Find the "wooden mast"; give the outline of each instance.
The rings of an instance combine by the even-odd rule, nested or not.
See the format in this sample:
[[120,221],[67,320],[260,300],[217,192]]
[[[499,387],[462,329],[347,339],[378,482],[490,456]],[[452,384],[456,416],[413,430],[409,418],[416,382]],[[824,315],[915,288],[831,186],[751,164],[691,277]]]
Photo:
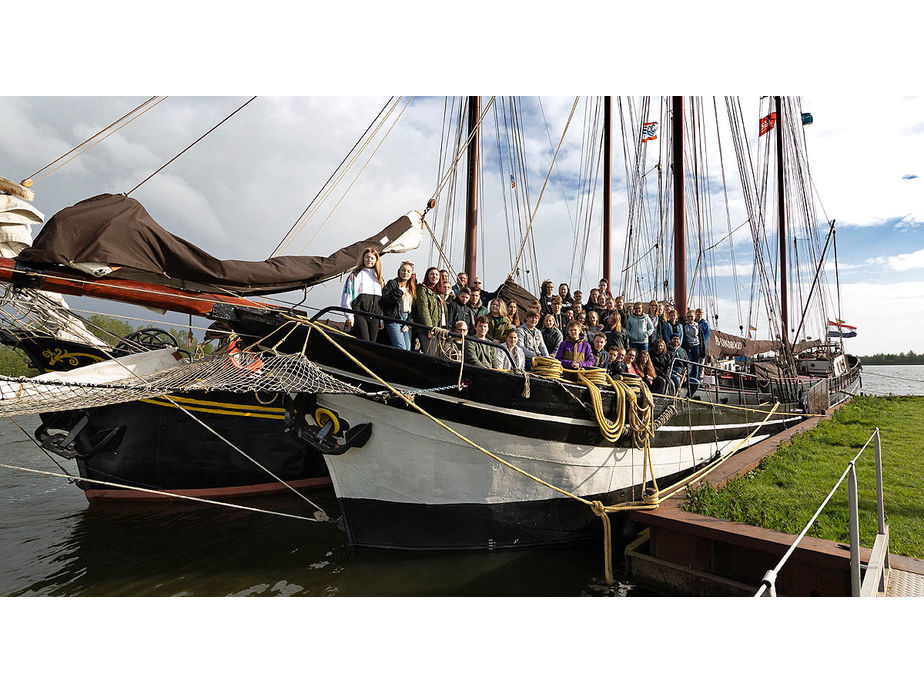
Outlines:
[[781,96],[775,96],[776,120],[775,126],[777,131],[776,144],[778,215],[779,261],[779,285],[781,309],[781,338],[785,350],[789,345],[788,309],[787,253],[786,238],[786,225],[783,164],[783,117]]
[[480,112],[480,96],[468,96],[468,134],[470,138],[467,157],[468,170],[467,177],[466,214],[464,256],[464,270],[468,275],[470,282],[477,274],[477,231],[478,197],[479,141],[479,134],[472,135],[477,131]]
[[674,307],[680,317],[686,314],[687,309],[686,276],[686,244],[684,202],[684,161],[683,138],[683,96],[673,96],[672,101],[672,164],[674,207],[674,279],[673,283]]
[[604,96],[604,103],[603,143],[604,169],[602,249],[603,256],[603,276],[609,284],[612,291],[611,263],[611,96]]

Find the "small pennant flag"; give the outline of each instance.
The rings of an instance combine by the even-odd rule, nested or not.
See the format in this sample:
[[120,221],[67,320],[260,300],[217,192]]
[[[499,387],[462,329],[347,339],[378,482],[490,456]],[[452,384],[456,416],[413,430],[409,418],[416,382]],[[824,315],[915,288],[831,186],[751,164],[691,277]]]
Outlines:
[[643,124],[641,132],[642,136],[642,142],[644,142],[657,139],[658,122],[648,122]]
[[767,133],[774,128],[777,117],[777,113],[772,113],[767,116],[759,120],[759,137]]
[[511,174],[510,179],[511,188],[515,188],[516,186],[515,180],[513,174],[512,176]]
[[851,326],[840,320],[834,321],[828,320],[828,337],[837,337],[848,338],[857,336],[856,326]]

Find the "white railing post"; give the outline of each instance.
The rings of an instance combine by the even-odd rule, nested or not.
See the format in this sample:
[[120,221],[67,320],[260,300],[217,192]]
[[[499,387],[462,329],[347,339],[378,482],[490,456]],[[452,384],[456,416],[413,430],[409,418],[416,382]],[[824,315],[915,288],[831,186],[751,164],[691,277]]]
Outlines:
[[[884,503],[881,442],[879,429],[877,427],[874,433],[875,441],[874,452],[875,450],[875,463],[877,490],[878,535],[884,535],[886,531]],[[890,570],[888,551],[886,551],[884,558],[884,569]]]
[[[848,494],[851,588],[852,596],[861,596],[863,588],[860,578],[860,562],[858,496],[855,463],[875,438],[879,524],[879,531],[871,556],[871,560],[867,570],[867,581],[876,575],[880,575],[883,566],[888,570],[888,529],[885,525],[881,467],[881,449],[878,427],[850,463],[835,485],[784,555],[775,568],[766,572],[754,597],[762,597],[766,592],[770,596],[776,596],[776,587],[775,582],[777,575],[845,479],[848,479]],[[884,558],[878,558],[882,552],[886,552]],[[883,584],[884,577],[879,583]]]
[[764,592],[770,597],[776,597],[775,579],[777,575],[775,571],[771,569],[766,572],[762,580],[761,589],[756,596],[762,596]]
[[860,593],[859,523],[858,512],[858,500],[855,462],[851,461],[848,470],[849,533],[850,539],[850,562],[851,592],[853,597],[858,597]]
[[881,535],[885,530],[885,523],[882,482],[882,473],[881,446],[879,430],[878,428],[874,431],[875,447],[874,445],[875,455],[875,463],[877,490],[878,531]]

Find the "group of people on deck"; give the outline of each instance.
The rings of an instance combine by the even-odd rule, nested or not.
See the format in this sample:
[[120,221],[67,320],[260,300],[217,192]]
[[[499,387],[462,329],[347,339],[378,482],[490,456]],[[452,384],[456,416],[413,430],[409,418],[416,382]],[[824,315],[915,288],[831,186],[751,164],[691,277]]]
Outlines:
[[[691,398],[696,391],[711,329],[701,308],[679,316],[673,308],[655,300],[627,304],[624,296],[613,296],[605,277],[590,291],[585,304],[583,293],[562,282],[556,291],[552,280],[542,282],[539,300],[526,308],[483,289],[481,278],[459,273],[454,283],[447,271],[430,266],[419,283],[412,263],[405,260],[399,266],[396,277],[385,281],[377,249],[365,248],[355,268],[346,276],[341,306],[372,315],[349,314],[345,329],[360,338],[377,342],[382,321],[392,346],[407,350],[416,348],[430,354],[436,328],[506,345],[507,351],[468,338],[454,356],[471,365],[508,370],[531,370],[533,357],[555,358],[566,368],[603,368],[614,375],[626,374],[642,378],[655,393],[677,392],[685,382]],[[412,321],[421,327],[414,328],[394,321]]]

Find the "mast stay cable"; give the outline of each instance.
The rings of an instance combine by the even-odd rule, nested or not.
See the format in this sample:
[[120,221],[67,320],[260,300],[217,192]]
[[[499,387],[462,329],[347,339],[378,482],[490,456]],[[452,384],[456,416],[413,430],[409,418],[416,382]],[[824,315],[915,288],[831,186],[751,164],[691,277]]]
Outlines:
[[[49,176],[64,166],[91,149],[142,115],[158,105],[169,97],[151,97],[109,125],[105,127],[75,147],[34,173],[22,182],[25,187],[29,187]],[[76,151],[75,155],[47,173],[38,178],[36,176],[60,161],[64,159]],[[84,149],[80,149],[108,130],[116,127],[108,134]],[[140,110],[141,112],[133,115]]]
[[257,98],[255,95],[247,101],[185,148],[139,183],[125,194],[127,196],[129,195],[169,165],[187,151],[224,123]]

